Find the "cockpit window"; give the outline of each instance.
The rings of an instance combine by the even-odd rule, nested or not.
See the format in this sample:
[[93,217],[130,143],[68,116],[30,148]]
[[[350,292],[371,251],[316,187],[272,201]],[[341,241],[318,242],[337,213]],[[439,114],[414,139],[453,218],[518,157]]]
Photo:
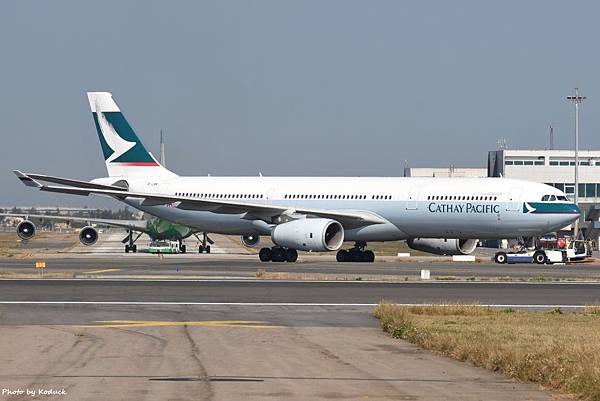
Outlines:
[[558,195],[544,195],[541,200],[544,201],[554,202],[557,201],[568,201],[567,197],[566,196]]

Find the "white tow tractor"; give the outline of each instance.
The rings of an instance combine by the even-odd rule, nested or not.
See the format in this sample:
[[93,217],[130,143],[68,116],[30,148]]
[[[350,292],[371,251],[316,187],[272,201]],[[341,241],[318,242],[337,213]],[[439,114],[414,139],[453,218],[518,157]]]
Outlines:
[[524,249],[514,252],[497,252],[494,258],[495,262],[500,264],[529,263],[546,264],[561,263],[565,263],[567,259],[566,251],[554,250],[542,250],[544,249],[530,250]]

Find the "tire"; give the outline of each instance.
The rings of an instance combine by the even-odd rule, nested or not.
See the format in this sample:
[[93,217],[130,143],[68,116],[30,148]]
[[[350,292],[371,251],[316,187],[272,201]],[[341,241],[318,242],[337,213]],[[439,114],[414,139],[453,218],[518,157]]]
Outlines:
[[286,261],[292,263],[296,262],[298,258],[298,254],[296,250],[292,249],[287,249],[286,252]]
[[206,253],[209,254],[211,253],[211,247],[212,246],[208,245],[206,247]]
[[533,258],[535,263],[540,264],[546,264],[547,262],[547,255],[542,251],[536,251],[534,254]]
[[202,245],[201,244],[198,248],[198,252],[199,254],[203,254],[204,253],[204,249]]
[[259,252],[259,258],[261,262],[267,262],[271,261],[271,249],[269,248],[262,248]]
[[368,250],[363,253],[363,261],[369,263],[373,263],[375,260],[375,256],[373,251],[369,250]]
[[496,252],[494,259],[496,263],[501,264],[506,264],[507,262],[507,257],[506,253],[502,252],[498,252],[497,254]]
[[125,253],[129,253],[130,249],[129,245],[126,244],[125,247]]
[[274,262],[285,262],[286,260],[286,252],[283,248],[277,247],[271,249],[271,261]]
[[186,244],[185,246],[183,243],[180,247],[180,249],[181,253],[185,254],[187,250]]
[[337,262],[346,262],[348,259],[348,252],[345,250],[339,250],[336,255],[336,258]]
[[130,248],[133,253],[137,253],[137,244],[136,246],[135,244],[130,247]]

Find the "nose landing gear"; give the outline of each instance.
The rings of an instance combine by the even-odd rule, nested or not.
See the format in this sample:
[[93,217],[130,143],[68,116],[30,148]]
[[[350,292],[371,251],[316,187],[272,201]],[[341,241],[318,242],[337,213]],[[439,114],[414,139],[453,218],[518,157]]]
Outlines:
[[375,258],[373,251],[369,250],[365,250],[366,242],[356,242],[354,247],[349,250],[340,250],[337,252],[336,259],[339,262],[363,262],[370,263],[374,262]]

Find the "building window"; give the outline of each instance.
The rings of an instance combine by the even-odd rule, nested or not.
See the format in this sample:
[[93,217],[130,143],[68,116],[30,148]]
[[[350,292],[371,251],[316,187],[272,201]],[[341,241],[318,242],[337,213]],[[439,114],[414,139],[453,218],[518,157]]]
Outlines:
[[586,197],[591,198],[596,197],[596,184],[588,184],[590,183],[586,184],[585,183],[585,187]]
[[514,161],[514,165],[523,165],[523,161]]
[[511,160],[507,160],[506,162],[505,160],[505,165],[513,165],[513,161]]
[[544,165],[544,161],[542,160],[537,160],[533,163],[537,166],[542,166]]
[[529,160],[525,160],[527,161],[524,161],[524,165],[529,165],[529,166],[533,165],[533,161]]
[[590,161],[580,161],[579,164],[581,166],[590,166]]
[[559,164],[559,162],[557,161],[550,161],[549,164],[551,166],[558,166]]
[[569,162],[567,161],[560,161],[559,164],[561,166],[569,166]]

